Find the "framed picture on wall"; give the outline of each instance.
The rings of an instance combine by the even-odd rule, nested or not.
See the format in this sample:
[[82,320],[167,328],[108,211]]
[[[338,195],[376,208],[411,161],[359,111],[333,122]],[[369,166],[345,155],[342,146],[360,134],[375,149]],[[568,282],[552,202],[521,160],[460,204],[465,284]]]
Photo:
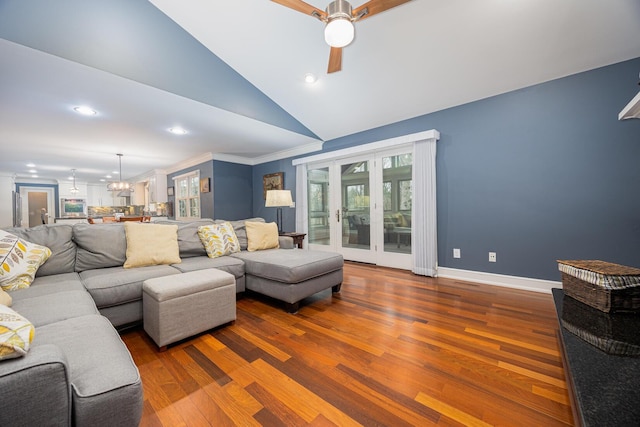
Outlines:
[[167,190],[167,195],[170,196],[174,196],[174,187],[168,187]]
[[268,190],[284,190],[284,172],[279,172],[277,173],[267,174],[263,176],[263,196],[266,201],[266,194]]
[[208,177],[206,178],[201,178],[200,181],[200,193],[206,193],[210,192],[210,178]]

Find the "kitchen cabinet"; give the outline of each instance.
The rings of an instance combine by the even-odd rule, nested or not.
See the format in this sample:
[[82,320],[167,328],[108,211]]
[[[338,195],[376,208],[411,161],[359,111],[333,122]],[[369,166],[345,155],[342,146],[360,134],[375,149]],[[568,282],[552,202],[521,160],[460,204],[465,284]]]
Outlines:
[[167,179],[166,174],[157,173],[149,178],[149,203],[166,203],[168,199],[167,198]]
[[87,187],[87,206],[125,206],[129,204],[128,198],[117,196],[117,192],[108,191],[106,184],[89,184]]

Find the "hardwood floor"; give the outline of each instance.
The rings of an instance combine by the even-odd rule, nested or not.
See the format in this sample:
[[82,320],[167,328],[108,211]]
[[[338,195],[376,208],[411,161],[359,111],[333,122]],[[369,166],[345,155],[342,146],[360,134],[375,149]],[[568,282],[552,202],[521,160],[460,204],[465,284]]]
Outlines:
[[425,278],[404,271],[347,263],[341,293],[332,297],[328,290],[307,299],[296,315],[286,314],[277,302],[249,294],[237,302],[237,322],[179,343],[160,354],[141,328],[122,334],[141,372],[145,396],[142,426],[255,426],[346,426],[355,425],[374,426],[433,425],[456,426],[564,426],[573,424],[556,333],[558,327],[551,295],[509,289],[447,279]]

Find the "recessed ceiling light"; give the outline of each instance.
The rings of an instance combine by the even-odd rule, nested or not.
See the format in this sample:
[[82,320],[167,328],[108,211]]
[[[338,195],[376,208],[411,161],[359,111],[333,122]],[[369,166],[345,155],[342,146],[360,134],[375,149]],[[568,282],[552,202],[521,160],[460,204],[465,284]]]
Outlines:
[[25,165],[28,166],[26,167],[32,168],[36,166],[36,165],[32,163],[29,163]]
[[183,135],[187,133],[188,132],[184,129],[179,127],[171,127],[173,128],[169,128],[168,131],[174,134],[179,135]]
[[304,81],[309,84],[312,84],[316,82],[317,81],[317,77],[312,73],[308,73],[304,75]]
[[38,178],[38,175],[31,175],[32,178]]
[[113,176],[109,175],[104,176],[109,179],[112,178],[112,177]]
[[27,172],[34,174],[37,173],[37,170],[33,169],[31,169]]
[[88,116],[96,115],[97,113],[96,111],[89,107],[85,106],[76,106],[78,107],[74,107],[74,111],[75,111],[80,114]]
[[106,179],[101,179],[98,181],[102,182],[106,182]]

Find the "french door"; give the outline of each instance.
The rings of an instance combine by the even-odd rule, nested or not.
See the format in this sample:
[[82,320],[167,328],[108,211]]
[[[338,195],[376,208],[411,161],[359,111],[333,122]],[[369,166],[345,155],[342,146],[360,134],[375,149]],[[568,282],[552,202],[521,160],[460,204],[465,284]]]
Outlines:
[[412,197],[413,193],[412,176],[412,146],[405,146],[391,150],[307,165],[307,198],[308,241],[310,249],[339,251],[347,260],[357,261],[408,269],[412,269]]

